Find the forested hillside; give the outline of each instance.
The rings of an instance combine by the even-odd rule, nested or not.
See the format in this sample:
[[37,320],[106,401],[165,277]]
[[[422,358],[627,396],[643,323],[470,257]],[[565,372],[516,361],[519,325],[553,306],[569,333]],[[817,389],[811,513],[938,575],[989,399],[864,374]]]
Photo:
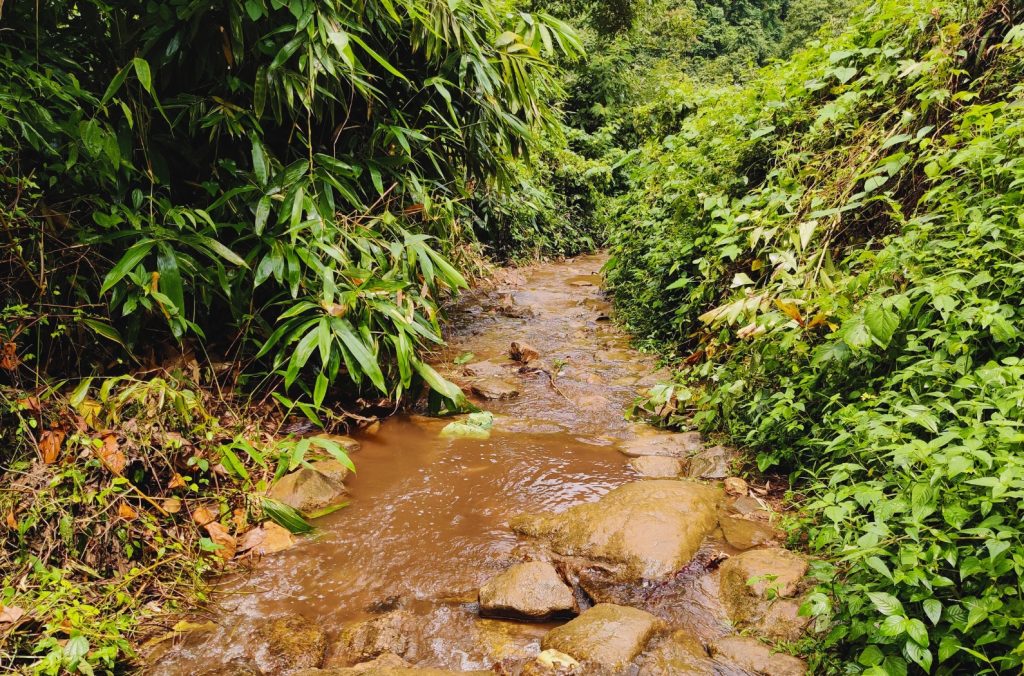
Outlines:
[[614,199],[609,277],[625,323],[684,362],[677,384],[658,390],[646,406],[668,417],[666,422],[722,432],[754,453],[759,470],[789,473],[808,516],[804,532],[809,547],[832,562],[816,570],[822,585],[808,605],[840,659],[869,673],[1009,673],[1020,669],[1022,616],[1021,451],[1021,279],[1023,110],[1021,8],[1009,2],[882,2],[869,4],[838,37],[811,45],[733,85],[689,85],[632,112],[643,126],[637,159],[628,165],[627,189]]
[[403,408],[440,416],[477,408],[429,363],[444,341],[445,312],[458,293],[500,265],[608,249],[607,282],[621,324],[673,369],[673,380],[651,388],[634,413],[665,427],[696,430],[750,453],[745,471],[790,483],[791,545],[811,553],[815,586],[801,612],[814,618],[810,638],[780,648],[809,657],[815,673],[1018,673],[1024,663],[1024,513],[1024,8],[1012,0],[708,0],[457,0],[255,0],[132,2],[0,0],[0,544],[0,666],[31,673],[123,673],[135,667],[147,619],[202,602],[210,575],[231,565],[236,536],[261,521],[308,533],[312,517],[266,497],[268,485],[319,457],[351,465],[344,442],[305,434],[362,429]]

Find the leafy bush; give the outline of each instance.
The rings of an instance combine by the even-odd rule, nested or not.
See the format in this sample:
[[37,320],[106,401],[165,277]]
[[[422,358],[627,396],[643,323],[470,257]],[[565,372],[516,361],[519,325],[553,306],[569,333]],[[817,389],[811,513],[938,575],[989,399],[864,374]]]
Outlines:
[[543,15],[513,14],[509,26],[489,2],[270,0],[146,3],[140,7],[55,1],[6,7],[0,63],[10,76],[0,87],[0,166],[4,230],[6,339],[22,347],[38,342],[39,352],[22,354],[46,372],[66,372],[85,355],[68,356],[92,333],[135,356],[165,336],[205,338],[211,348],[249,355],[260,347],[288,383],[299,382],[318,404],[338,376],[397,399],[417,381],[441,381],[416,355],[424,345],[439,342],[438,303],[466,282],[444,256],[446,249],[468,239],[463,203],[476,183],[501,191],[508,183],[508,164],[557,121],[548,103],[557,87],[551,66],[542,54],[577,54],[580,46],[566,25]]
[[842,36],[797,52],[791,60],[764,68],[746,85],[683,93],[682,118],[667,136],[652,137],[631,169],[632,189],[618,202],[610,273],[625,320],[643,336],[674,347],[690,366],[683,377],[692,387],[677,389],[704,429],[721,429],[756,452],[759,466],[790,470],[806,496],[808,544],[834,563],[818,568],[822,583],[806,604],[828,631],[824,646],[838,651],[849,671],[869,673],[1000,673],[1020,670],[1022,660],[1024,537],[1020,527],[1024,479],[1022,467],[1022,247],[1021,188],[1024,183],[1023,12],[1015,3],[935,0],[905,3],[883,0],[866,7]]

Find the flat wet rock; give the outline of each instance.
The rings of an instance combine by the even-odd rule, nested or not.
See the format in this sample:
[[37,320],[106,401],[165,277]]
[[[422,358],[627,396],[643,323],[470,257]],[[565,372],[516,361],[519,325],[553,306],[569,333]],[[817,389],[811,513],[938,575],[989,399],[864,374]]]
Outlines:
[[327,661],[329,667],[345,667],[372,660],[386,654],[393,654],[406,659],[415,659],[417,654],[416,629],[418,624],[414,615],[405,609],[391,611],[378,617],[350,625],[342,630]]
[[790,655],[774,652],[771,647],[751,637],[741,636],[730,636],[716,641],[712,647],[712,653],[717,660],[726,662],[761,676],[804,676],[806,672],[806,664],[801,660]]
[[648,642],[663,626],[661,621],[649,613],[637,609],[611,604],[598,604],[570,622],[549,632],[542,641],[541,647],[545,650],[553,649],[565,654],[582,663],[613,672],[622,671],[641,653]]
[[683,461],[677,458],[665,456],[641,456],[630,459],[629,466],[641,476],[648,478],[674,478],[679,476],[683,470]]
[[470,388],[473,394],[483,399],[490,400],[506,400],[515,398],[520,395],[520,390],[518,385],[507,380],[488,377],[476,381],[471,384]]
[[723,512],[719,514],[719,522],[726,540],[730,546],[740,550],[745,550],[764,545],[779,543],[783,536],[782,533],[769,524],[764,522],[740,517]]
[[620,448],[621,452],[630,457],[651,456],[664,456],[683,459],[690,457],[703,448],[703,444],[700,434],[696,432],[682,432],[682,433],[642,436],[623,443]]
[[715,665],[701,644],[688,631],[677,631],[660,642],[654,647],[647,650],[639,662],[640,672],[646,676],[703,676],[716,672]]
[[607,567],[620,582],[662,578],[678,571],[688,564],[716,523],[716,505],[721,495],[718,489],[687,481],[665,480],[631,482],[612,491],[596,502],[577,505],[560,514],[519,515],[511,520],[510,525],[516,533],[541,539],[559,555],[586,558]]
[[730,476],[730,467],[737,455],[736,450],[720,445],[702,448],[697,452],[689,456],[686,463],[686,475],[692,478],[712,480],[721,480]]
[[578,606],[572,590],[562,579],[552,564],[540,561],[534,561],[515,565],[487,582],[480,590],[479,597],[481,615],[488,617],[499,617],[532,621],[542,621],[557,617],[564,617],[578,612]]

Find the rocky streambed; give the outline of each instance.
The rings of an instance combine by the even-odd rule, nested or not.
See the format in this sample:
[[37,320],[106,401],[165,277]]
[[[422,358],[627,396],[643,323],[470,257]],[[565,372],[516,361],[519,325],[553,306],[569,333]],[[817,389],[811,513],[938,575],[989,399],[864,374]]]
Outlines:
[[317,520],[320,535],[289,548],[264,546],[262,563],[249,575],[226,579],[211,614],[153,652],[153,674],[407,674],[484,673],[541,675],[600,674],[804,674],[805,663],[775,649],[803,636],[808,621],[798,614],[808,561],[783,548],[776,515],[763,492],[734,475],[735,458],[728,448],[705,443],[696,433],[666,433],[624,421],[623,410],[638,392],[665,376],[608,321],[609,305],[599,289],[600,255],[501,274],[494,287],[471,297],[459,311],[449,349],[437,364],[494,416],[452,422],[415,416],[398,417],[352,439],[336,438],[351,450],[357,474],[328,462],[301,469],[271,489],[276,497],[308,512],[347,499],[351,506]]

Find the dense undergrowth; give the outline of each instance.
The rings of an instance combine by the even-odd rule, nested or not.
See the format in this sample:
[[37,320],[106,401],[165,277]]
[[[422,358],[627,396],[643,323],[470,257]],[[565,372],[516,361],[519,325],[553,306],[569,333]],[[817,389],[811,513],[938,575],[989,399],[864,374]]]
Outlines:
[[760,468],[789,471],[805,498],[807,544],[829,561],[815,570],[821,583],[806,605],[826,635],[817,647],[836,659],[831,668],[875,674],[932,673],[1018,673],[1022,663],[1024,537],[1020,525],[1024,503],[1024,365],[1021,361],[1024,252],[1024,13],[1018,4],[997,0],[881,0],[859,10],[848,29],[754,73],[747,81],[708,88],[687,81],[634,112],[645,139],[613,218],[609,274],[623,318],[636,333],[672,350],[686,365],[676,385],[657,394],[675,404],[670,423],[691,419],[704,430],[721,430],[754,453]]

